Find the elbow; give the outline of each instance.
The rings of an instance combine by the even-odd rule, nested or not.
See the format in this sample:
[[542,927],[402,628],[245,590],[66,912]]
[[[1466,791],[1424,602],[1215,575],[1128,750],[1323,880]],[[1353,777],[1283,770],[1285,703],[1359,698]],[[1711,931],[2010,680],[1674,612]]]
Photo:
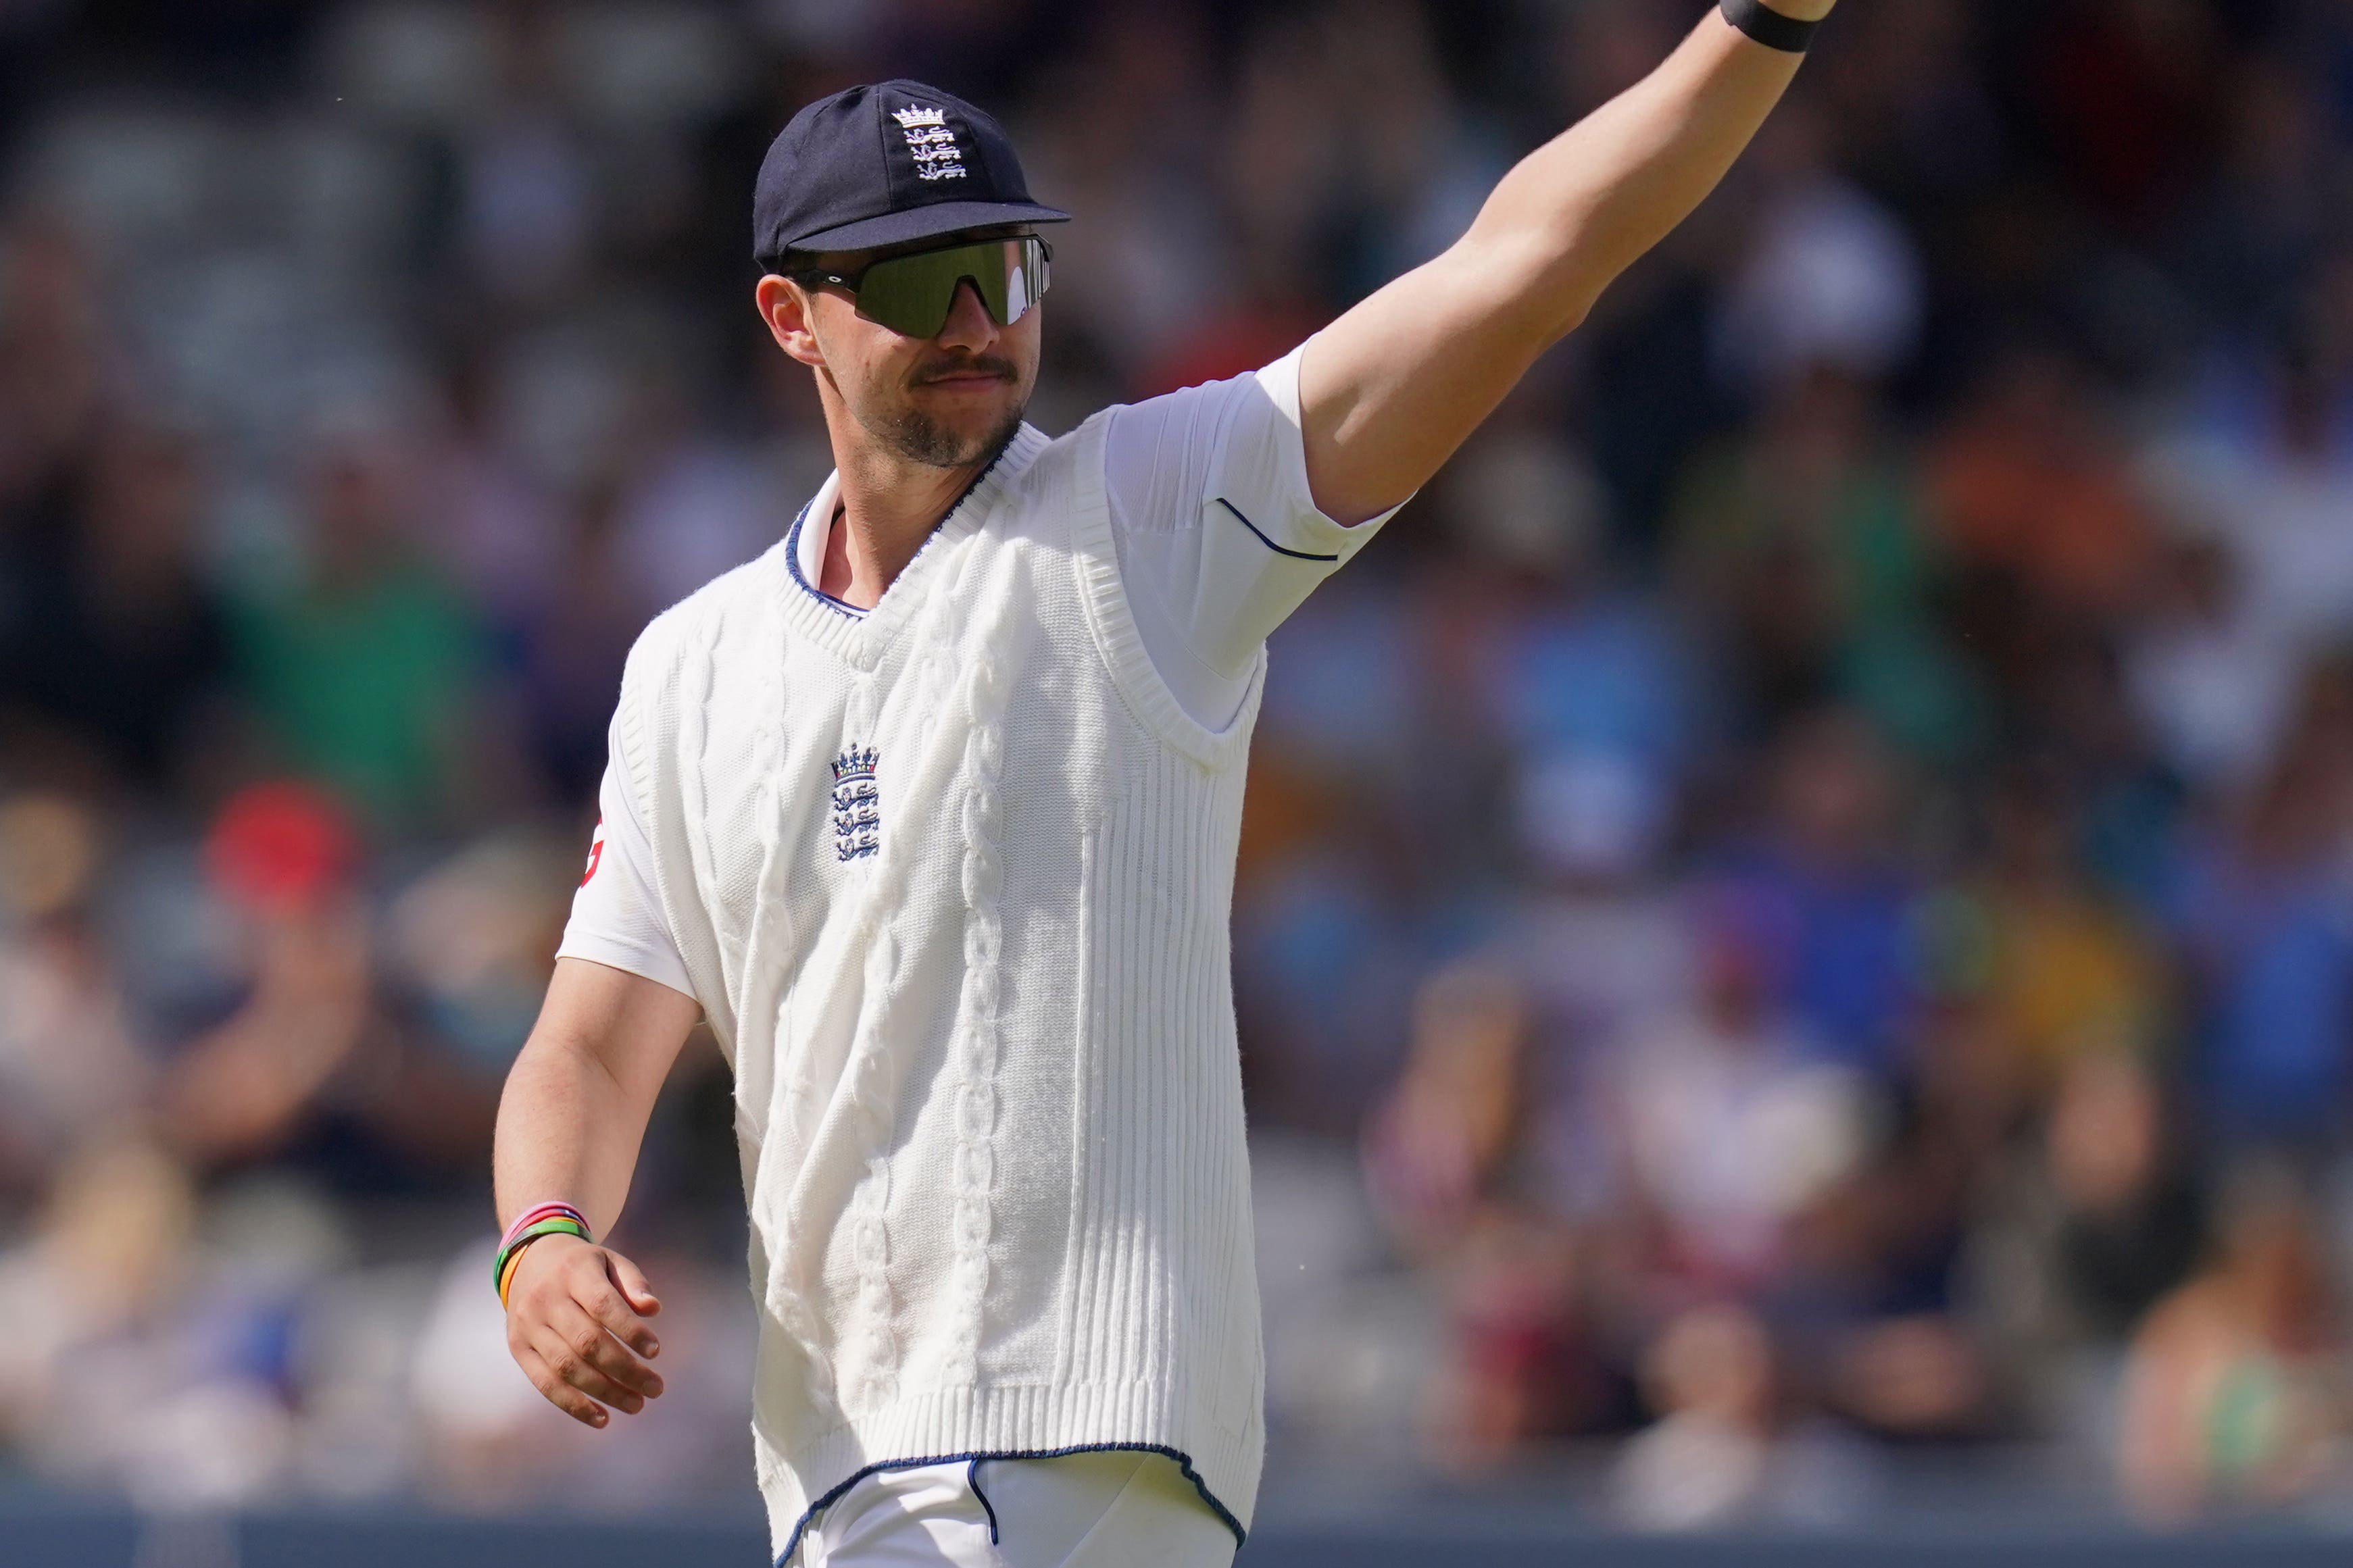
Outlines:
[[1583,326],[1592,310],[1598,291],[1552,279],[1544,287],[1529,291],[1516,322],[1514,335],[1531,346],[1534,355],[1548,351]]
[[579,1092],[604,1072],[595,1052],[575,1036],[547,1026],[543,1021],[528,1037],[509,1068],[503,1093],[508,1098],[528,1098],[552,1092]]
[[1611,278],[1577,263],[1573,257],[1555,256],[1549,265],[1524,272],[1509,293],[1511,313],[1517,318],[1517,334],[1543,350],[1550,348],[1584,325]]
[[1595,250],[1582,225],[1567,223],[1508,224],[1484,214],[1465,237],[1431,268],[1444,268],[1449,284],[1472,318],[1482,320],[1538,351],[1550,347],[1582,325],[1610,277],[1595,267]]
[[1581,242],[1565,247],[1560,261],[1548,275],[1544,297],[1550,312],[1555,342],[1584,326],[1606,292],[1641,254],[1594,243],[1589,236]]

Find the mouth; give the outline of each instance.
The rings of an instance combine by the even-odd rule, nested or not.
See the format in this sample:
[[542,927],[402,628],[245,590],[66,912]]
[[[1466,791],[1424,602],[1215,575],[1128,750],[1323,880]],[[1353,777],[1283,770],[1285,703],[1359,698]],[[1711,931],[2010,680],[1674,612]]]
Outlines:
[[971,390],[990,385],[1010,383],[1014,378],[1009,368],[981,365],[971,365],[939,371],[921,377],[914,384],[918,388],[935,387],[952,390]]

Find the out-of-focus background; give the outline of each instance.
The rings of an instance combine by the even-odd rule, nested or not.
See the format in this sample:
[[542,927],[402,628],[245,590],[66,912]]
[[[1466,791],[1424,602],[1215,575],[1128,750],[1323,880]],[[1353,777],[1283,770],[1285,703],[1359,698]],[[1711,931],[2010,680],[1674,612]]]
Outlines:
[[[1271,1365],[1267,1563],[1342,1529],[1356,1563],[1435,1518],[1594,1552],[1651,1532],[2129,1531],[2257,1523],[2275,1544],[2353,1527],[2353,6],[2344,0],[1847,0],[1793,96],[1717,199],[1616,289],[1380,541],[1278,634],[1254,757],[1235,925]],[[546,1409],[506,1359],[488,1272],[487,1139],[500,1079],[531,1023],[585,851],[620,661],[648,616],[772,541],[829,466],[813,395],[750,310],[748,192],[765,142],[799,102],[854,80],[913,74],[1000,111],[1042,196],[1081,215],[1060,234],[1038,424],[1257,366],[1458,233],[1510,161],[1654,65],[1703,9],[1697,0],[758,0],[754,3],[0,0],[0,1518],[97,1529],[79,1561],[234,1568],[276,1519],[443,1520],[439,1562],[510,1514],[634,1519],[649,1552],[757,1561],[746,1429],[751,1324],[724,1069],[698,1042],[660,1109],[621,1236],[666,1298],[667,1397],[597,1436]]]

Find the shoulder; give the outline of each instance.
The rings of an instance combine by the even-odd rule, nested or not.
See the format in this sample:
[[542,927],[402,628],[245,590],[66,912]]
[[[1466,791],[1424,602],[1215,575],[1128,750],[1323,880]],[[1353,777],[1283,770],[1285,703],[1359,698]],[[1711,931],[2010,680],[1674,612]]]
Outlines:
[[1209,491],[1226,486],[1229,469],[1264,468],[1267,456],[1297,445],[1295,353],[1265,367],[1106,409],[1100,416],[1103,469],[1114,523],[1125,533],[1155,533],[1189,529],[1199,521],[1198,506]]
[[1097,412],[1064,434],[1050,437],[1034,426],[1024,423],[981,482],[1013,496],[1026,495],[1046,487],[1069,468],[1110,410]]
[[639,634],[629,653],[623,689],[668,680],[698,658],[707,658],[750,633],[773,600],[781,542],[763,554],[720,575],[654,617]]
[[1134,403],[1113,406],[1103,414],[1115,455],[1138,447],[1161,453],[1211,442],[1230,420],[1255,410],[1297,422],[1297,364],[1300,348],[1264,366],[1217,380],[1189,385]]
[[1025,423],[997,463],[980,480],[983,494],[976,498],[985,512],[1008,515],[1013,531],[1059,531],[1059,522],[1050,525],[1043,520],[1062,518],[1075,506],[1085,506],[1088,491],[1100,486],[1102,468],[1102,437],[1109,410],[1103,410],[1061,435],[1050,437]]

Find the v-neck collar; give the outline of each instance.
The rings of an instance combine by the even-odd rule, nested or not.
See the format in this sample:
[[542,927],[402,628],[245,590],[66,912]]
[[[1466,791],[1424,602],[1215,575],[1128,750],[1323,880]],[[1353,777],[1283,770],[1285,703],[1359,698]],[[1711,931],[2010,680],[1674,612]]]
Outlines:
[[919,599],[918,584],[951,544],[978,530],[1007,487],[1024,471],[1049,443],[1044,434],[1024,423],[1008,444],[955,502],[871,609],[861,611],[821,592],[804,572],[801,561],[802,532],[817,516],[830,521],[839,491],[839,471],[832,472],[797,517],[779,551],[786,581],[781,585],[786,616],[796,629],[859,668],[871,669]]
[[[822,568],[823,554],[833,521],[832,515],[839,506],[839,471],[830,476],[797,516],[786,539],[786,564],[795,583],[828,606],[849,617],[861,618],[869,612],[825,592],[817,585]],[[811,519],[824,520],[812,528]]]

